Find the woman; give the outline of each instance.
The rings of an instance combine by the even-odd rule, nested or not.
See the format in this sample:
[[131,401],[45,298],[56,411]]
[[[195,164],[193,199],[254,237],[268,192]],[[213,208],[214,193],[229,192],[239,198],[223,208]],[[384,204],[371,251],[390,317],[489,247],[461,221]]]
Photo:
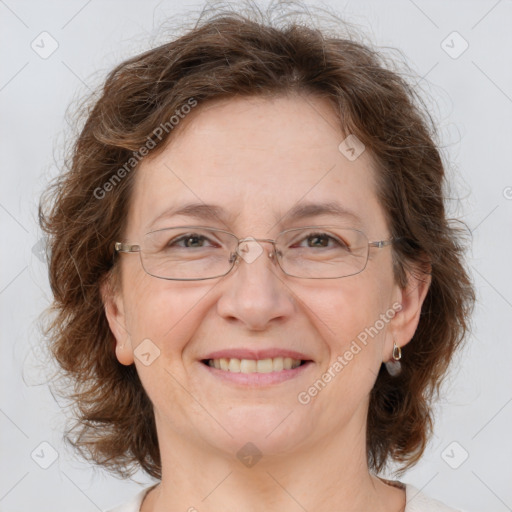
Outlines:
[[41,224],[49,236],[51,285],[55,297],[53,321],[48,325],[52,352],[73,384],[77,421],[67,436],[85,456],[125,477],[140,467],[159,482],[116,511],[224,510],[407,511],[453,510],[406,484],[377,476],[392,461],[403,471],[419,461],[432,429],[431,403],[453,355],[465,337],[474,293],[463,263],[459,231],[447,222],[443,203],[444,167],[434,140],[434,130],[412,89],[367,46],[291,22],[287,27],[226,11],[202,21],[182,37],[122,63],[110,73],[75,144],[69,168],[47,192],[40,209]]

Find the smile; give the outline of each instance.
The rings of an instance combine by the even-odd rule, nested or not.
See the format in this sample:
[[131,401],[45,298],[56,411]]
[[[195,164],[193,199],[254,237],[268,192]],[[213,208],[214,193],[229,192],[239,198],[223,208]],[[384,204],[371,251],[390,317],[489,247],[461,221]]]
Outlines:
[[295,359],[290,357],[275,357],[255,360],[251,359],[225,358],[203,360],[203,362],[211,367],[225,371],[237,373],[268,373],[294,369],[306,362],[299,359]]
[[205,369],[214,379],[227,384],[237,386],[255,388],[271,386],[298,378],[310,368],[314,368],[314,361],[280,356],[272,358],[256,359],[222,358],[204,359],[200,361],[200,367]]

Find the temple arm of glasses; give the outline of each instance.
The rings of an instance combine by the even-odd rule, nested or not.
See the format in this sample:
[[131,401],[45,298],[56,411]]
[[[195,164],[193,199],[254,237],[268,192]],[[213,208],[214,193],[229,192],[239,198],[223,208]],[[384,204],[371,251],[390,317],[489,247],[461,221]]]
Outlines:
[[114,247],[117,252],[124,252],[128,253],[135,252],[139,252],[140,250],[140,246],[135,244],[131,244],[119,242],[116,242]]
[[393,243],[394,239],[388,239],[390,240],[375,241],[369,242],[369,246],[380,248],[390,245]]

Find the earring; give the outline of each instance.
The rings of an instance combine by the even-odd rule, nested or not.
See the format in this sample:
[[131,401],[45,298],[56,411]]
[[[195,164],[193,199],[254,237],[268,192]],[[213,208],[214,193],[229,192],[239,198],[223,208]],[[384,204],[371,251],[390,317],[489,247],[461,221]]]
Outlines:
[[401,373],[401,365],[400,361],[401,357],[401,348],[394,341],[393,343],[392,360],[385,362],[386,369],[393,378]]

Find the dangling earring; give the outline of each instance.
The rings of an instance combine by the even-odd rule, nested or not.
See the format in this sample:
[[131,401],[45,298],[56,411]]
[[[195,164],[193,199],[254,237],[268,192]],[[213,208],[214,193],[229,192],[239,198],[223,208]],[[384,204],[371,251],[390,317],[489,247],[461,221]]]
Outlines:
[[400,361],[401,357],[401,349],[394,341],[393,343],[392,360],[385,362],[386,369],[393,378],[401,373],[401,365]]

